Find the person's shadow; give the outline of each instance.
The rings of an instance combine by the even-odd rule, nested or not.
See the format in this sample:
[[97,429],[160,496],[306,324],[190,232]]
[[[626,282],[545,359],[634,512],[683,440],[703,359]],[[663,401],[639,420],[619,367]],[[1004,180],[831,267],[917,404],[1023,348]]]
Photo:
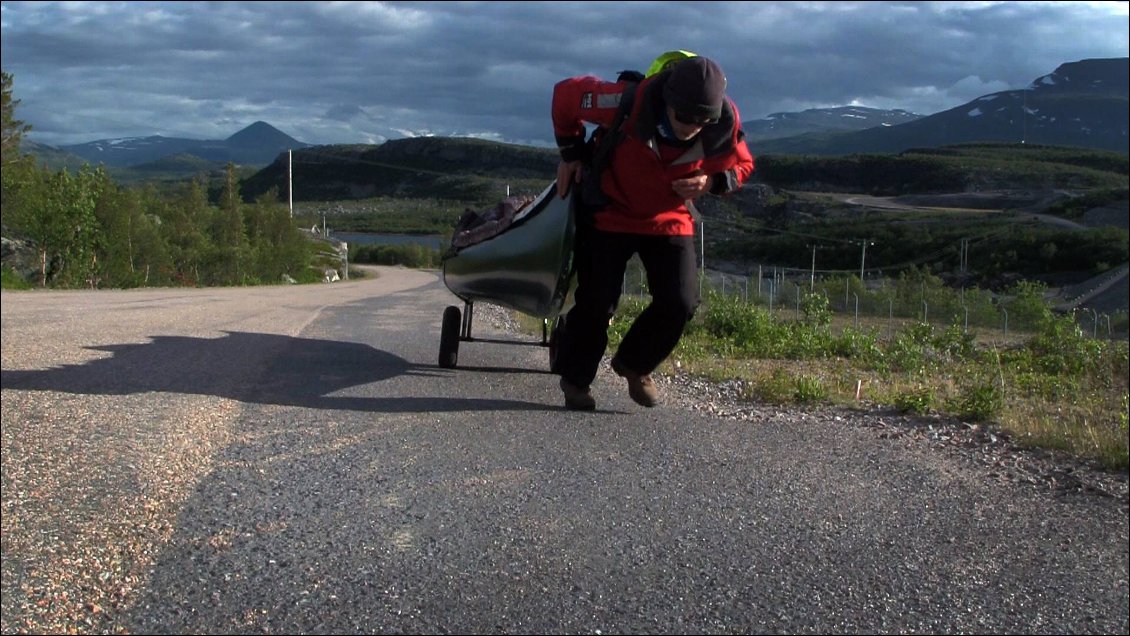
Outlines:
[[441,396],[350,397],[332,395],[347,388],[410,375],[437,379],[437,389],[452,373],[436,367],[413,364],[400,357],[364,344],[256,333],[232,332],[216,339],[175,336],[155,336],[150,343],[98,346],[91,349],[112,353],[109,357],[47,370],[2,370],[3,389],[48,390],[75,394],[124,395],[145,392],[160,392],[218,396],[253,403],[378,412],[415,412],[493,410],[557,410],[551,406],[521,400]]

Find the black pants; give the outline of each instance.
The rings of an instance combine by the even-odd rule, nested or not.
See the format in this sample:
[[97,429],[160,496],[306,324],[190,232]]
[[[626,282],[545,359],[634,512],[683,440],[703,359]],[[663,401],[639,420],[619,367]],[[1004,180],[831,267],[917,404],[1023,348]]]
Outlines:
[[608,344],[607,328],[618,304],[627,263],[637,252],[645,269],[652,300],[631,326],[615,355],[624,366],[640,374],[649,374],[663,362],[675,348],[699,304],[695,240],[693,236],[655,236],[604,232],[590,228],[578,229],[575,254],[578,280],[574,306],[565,317],[565,327],[558,335],[557,369],[564,379],[579,387],[588,387],[595,378],[600,361]]

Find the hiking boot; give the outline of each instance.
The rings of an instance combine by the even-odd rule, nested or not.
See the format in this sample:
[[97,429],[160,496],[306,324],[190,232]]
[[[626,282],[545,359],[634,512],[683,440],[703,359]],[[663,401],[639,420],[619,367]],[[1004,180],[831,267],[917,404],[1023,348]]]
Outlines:
[[567,381],[565,378],[561,378],[560,385],[564,395],[565,403],[566,408],[570,410],[595,410],[595,401],[588,388],[580,388]]
[[647,407],[656,406],[659,402],[659,393],[649,374],[639,374],[629,369],[617,358],[613,358],[611,364],[613,371],[627,380],[630,396],[637,404]]

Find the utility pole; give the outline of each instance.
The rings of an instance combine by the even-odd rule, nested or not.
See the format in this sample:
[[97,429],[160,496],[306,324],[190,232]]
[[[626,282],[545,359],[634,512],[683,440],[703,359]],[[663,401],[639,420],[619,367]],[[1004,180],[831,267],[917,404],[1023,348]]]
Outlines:
[[812,259],[810,279],[810,293],[814,293],[814,277],[815,267],[816,253],[817,247],[815,244],[811,246],[812,248]]
[[1022,118],[1022,137],[1021,144],[1026,144],[1026,129],[1027,107],[1027,97],[1028,87],[1025,87],[1022,94],[1023,95]]
[[290,217],[293,220],[293,196],[292,173],[292,150],[288,148],[288,202]]
[[705,232],[704,221],[700,219],[700,248],[701,268],[704,275],[705,275]]
[[864,279],[864,268],[866,249],[867,245],[874,245],[874,242],[869,240],[870,239],[866,239],[861,241],[862,247],[861,261],[860,278],[861,284]]

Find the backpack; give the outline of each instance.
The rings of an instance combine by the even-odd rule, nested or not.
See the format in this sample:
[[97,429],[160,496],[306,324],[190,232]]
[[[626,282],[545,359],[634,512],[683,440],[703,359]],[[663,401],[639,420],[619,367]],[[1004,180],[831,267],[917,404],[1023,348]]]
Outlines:
[[697,56],[697,54],[687,50],[671,50],[663,53],[652,62],[646,74],[633,70],[624,70],[619,73],[616,81],[626,83],[619,105],[617,114],[611,126],[594,129],[587,142],[590,147],[589,160],[582,180],[581,197],[582,206],[587,213],[581,217],[591,217],[592,208],[604,207],[609,201],[601,190],[601,176],[609,161],[613,150],[623,137],[623,122],[631,113],[639,83],[644,79],[669,69],[681,60]]

